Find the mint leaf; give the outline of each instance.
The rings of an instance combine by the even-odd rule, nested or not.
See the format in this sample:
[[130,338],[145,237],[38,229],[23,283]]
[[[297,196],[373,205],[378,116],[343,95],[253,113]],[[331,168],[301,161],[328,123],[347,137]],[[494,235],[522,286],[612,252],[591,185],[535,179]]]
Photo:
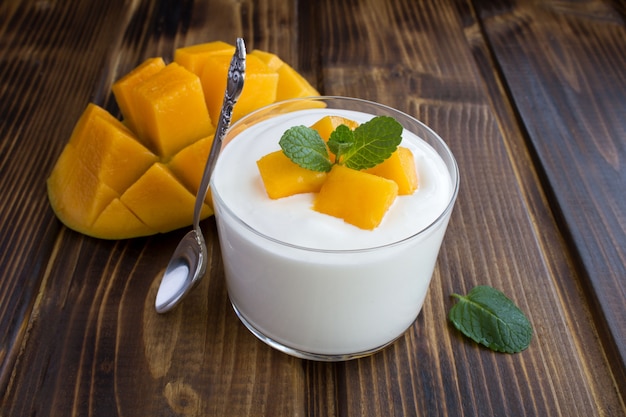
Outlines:
[[296,126],[287,130],[280,139],[279,143],[285,155],[298,165],[306,169],[323,172],[329,172],[333,164],[329,156],[328,149],[335,155],[334,162],[356,170],[370,168],[386,160],[396,150],[402,139],[402,125],[390,116],[378,116],[352,130],[346,125],[340,125],[331,133],[327,145],[316,130],[305,126]]
[[342,155],[350,150],[354,145],[355,141],[354,132],[347,126],[342,124],[337,127],[331,134],[327,144],[329,149],[336,157],[336,161],[341,161]]
[[369,121],[358,126],[354,131],[354,144],[348,149],[343,152],[339,163],[353,169],[358,170],[370,168],[382,162],[390,156],[396,150],[402,139],[401,135],[403,130],[402,125],[393,118],[388,116],[377,116]]
[[317,131],[313,129],[303,126],[295,126],[288,129],[280,139],[279,144],[286,156],[290,158],[293,162],[306,169],[322,172],[326,172],[330,171],[332,164],[329,157],[326,144]]
[[451,295],[459,300],[450,310],[449,317],[454,326],[464,334],[476,342],[496,351],[510,353],[517,353],[523,351],[529,346],[532,336],[532,326],[528,319],[520,309],[508,298],[501,292],[489,286],[476,286],[465,296],[455,294]]

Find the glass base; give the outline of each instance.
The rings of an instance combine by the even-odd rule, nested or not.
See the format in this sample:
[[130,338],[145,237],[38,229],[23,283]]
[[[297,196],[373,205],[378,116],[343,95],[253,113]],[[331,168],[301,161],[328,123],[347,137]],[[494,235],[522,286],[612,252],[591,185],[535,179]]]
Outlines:
[[257,338],[271,347],[288,355],[303,359],[326,362],[335,362],[351,360],[371,355],[378,352],[396,341],[401,335],[385,344],[369,350],[354,353],[338,354],[326,354],[314,353],[292,348],[270,338],[265,335],[251,324],[238,309],[235,304],[231,300],[231,304],[236,314],[240,320],[252,334],[256,336]]

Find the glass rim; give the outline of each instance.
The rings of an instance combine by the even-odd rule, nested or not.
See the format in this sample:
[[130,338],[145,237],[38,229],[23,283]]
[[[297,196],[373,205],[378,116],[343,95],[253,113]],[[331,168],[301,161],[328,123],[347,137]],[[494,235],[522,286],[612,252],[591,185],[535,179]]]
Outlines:
[[[362,248],[340,249],[325,249],[293,244],[270,236],[257,230],[242,219],[224,202],[216,188],[212,186],[213,180],[211,180],[211,193],[215,213],[216,199],[220,202],[220,207],[241,226],[264,240],[289,248],[302,251],[329,254],[363,253],[375,251],[386,248],[401,245],[409,241],[417,239],[428,232],[443,221],[453,209],[459,191],[460,181],[458,164],[453,154],[445,141],[431,128],[416,118],[395,108],[379,103],[363,99],[340,96],[312,96],[283,100],[267,105],[247,114],[232,124],[226,133],[225,137],[233,131],[237,132],[239,125],[244,125],[250,119],[254,120],[259,115],[273,108],[287,105],[294,102],[315,101],[339,101],[359,103],[369,106],[376,107],[409,119],[427,132],[442,149],[451,162],[452,167],[448,167],[448,163],[443,159],[451,176],[453,189],[445,209],[430,223],[416,232],[406,237],[388,243]],[[284,113],[270,114],[268,118],[261,118],[258,123],[273,117],[288,113]],[[223,143],[220,153],[230,140],[236,139],[237,133],[235,137]],[[438,149],[433,150],[442,157]],[[290,112],[299,111],[307,109],[296,109]],[[428,146],[433,146],[427,141]],[[421,140],[425,139],[418,135]]]

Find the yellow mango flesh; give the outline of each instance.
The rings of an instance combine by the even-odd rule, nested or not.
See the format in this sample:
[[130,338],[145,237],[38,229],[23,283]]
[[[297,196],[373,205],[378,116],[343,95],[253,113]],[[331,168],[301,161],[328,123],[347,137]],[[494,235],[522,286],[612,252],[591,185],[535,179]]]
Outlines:
[[141,221],[119,198],[115,198],[106,206],[95,221],[90,228],[90,234],[98,236],[105,236],[110,239],[124,239],[155,234],[157,231],[151,228]]
[[148,59],[141,64],[126,75],[114,83],[112,90],[119,108],[125,118],[125,122],[130,129],[135,129],[135,121],[138,117],[135,114],[136,107],[133,103],[133,91],[136,86],[161,70],[165,67],[165,61],[160,57]]
[[[183,184],[195,195],[198,191],[206,163],[213,141],[212,136],[200,140],[182,150],[169,161],[168,167]],[[212,207],[210,189],[205,199],[205,203]]]
[[71,144],[67,144],[47,182],[50,203],[55,213],[72,229],[85,233],[103,210],[111,201],[120,196],[115,191],[98,180],[88,167],[77,158],[75,147]]
[[[56,163],[47,181],[49,201],[57,217],[67,226],[84,234],[105,239],[122,239],[155,234],[190,225],[197,191],[213,138],[215,128],[210,118],[204,95],[205,89],[219,98],[219,107],[223,98],[226,78],[225,72],[219,85],[214,85],[211,79],[206,86],[201,83],[197,73],[202,73],[211,62],[208,58],[223,54],[229,65],[234,46],[219,41],[182,48],[176,51],[174,64],[165,65],[163,58],[150,58],[115,83],[112,89],[123,117],[123,123],[105,110],[94,104],[89,104],[78,121],[68,142]],[[259,79],[279,77],[278,73],[256,58],[259,64],[248,65],[246,83],[260,72]],[[265,84],[259,81],[256,88],[269,90],[256,93],[275,98],[277,82]],[[266,98],[255,101],[254,82],[246,112],[268,104]],[[208,192],[202,212],[202,219],[212,214],[210,192]],[[282,62],[277,56],[275,62]]]
[[394,201],[398,194],[398,185],[393,181],[361,171],[354,170],[340,165],[334,165],[314,201],[313,209],[319,212],[343,219],[345,222],[366,230],[373,230],[379,225],[387,211]]
[[306,169],[299,166],[293,162],[280,150],[266,155],[257,161],[257,165],[266,191],[270,198],[275,199],[301,193],[318,192],[326,179],[327,174],[324,172],[319,172]]
[[[252,111],[276,101],[276,94],[279,76],[277,72],[273,71],[262,61],[256,56],[249,54],[246,59],[246,70],[244,87],[240,96],[233,109],[231,122],[233,122]],[[212,120],[217,124],[222,105],[226,86],[228,69],[233,56],[216,54],[207,58],[201,78],[207,107]]]
[[339,116],[328,115],[330,116],[325,116],[311,126],[311,128],[317,131],[320,135],[323,140],[327,142],[332,132],[339,126],[343,124],[347,126],[352,130],[358,127],[358,123],[352,120]]
[[398,191],[399,195],[411,195],[418,187],[418,180],[414,157],[410,149],[403,147],[399,147],[388,159],[379,164],[363,171],[369,173],[376,175],[392,180],[398,184]]
[[231,59],[235,50],[234,46],[222,41],[217,41],[201,44],[193,45],[176,49],[174,56],[174,61],[181,65],[199,77],[201,76],[205,66],[208,57],[218,54],[225,54]]
[[100,181],[113,189],[120,194],[140,177],[143,172],[159,158],[138,142],[134,134],[119,121],[103,109],[90,103],[77,124],[77,128],[70,138],[69,143],[74,146],[76,153],[75,157],[95,175]]
[[[119,200],[140,218],[151,228],[159,232],[167,232],[188,225],[192,223],[195,200],[195,196],[186,189],[173,175],[169,169],[162,163],[156,163],[149,168],[140,179],[127,189]],[[211,209],[205,205],[201,216],[204,218],[211,214]]]
[[146,140],[162,157],[167,159],[183,148],[215,131],[204,102],[202,86],[197,76],[176,63],[172,63],[153,76],[144,81],[135,88],[135,94],[134,103],[138,117],[136,124],[138,136]]
[[276,101],[282,101],[290,98],[301,97],[318,96],[319,94],[316,89],[311,86],[306,79],[290,66],[283,61],[277,56],[268,52],[258,50],[254,50],[250,54],[260,58],[272,70],[279,74],[279,78],[276,95]]

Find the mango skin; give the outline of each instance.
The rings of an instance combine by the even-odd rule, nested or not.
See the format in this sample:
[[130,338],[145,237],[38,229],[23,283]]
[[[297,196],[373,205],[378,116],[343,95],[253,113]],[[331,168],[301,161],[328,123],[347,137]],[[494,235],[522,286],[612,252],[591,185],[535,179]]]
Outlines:
[[[213,138],[215,128],[204,99],[204,90],[219,89],[218,96],[223,97],[223,87],[215,86],[212,79],[207,80],[208,86],[195,82],[204,71],[210,56],[228,55],[229,63],[235,46],[219,41],[180,48],[175,51],[175,62],[166,66],[162,58],[149,58],[115,83],[112,89],[122,113],[123,122],[95,104],[89,104],[79,119],[70,138],[47,179],[47,190],[51,207],[59,219],[68,227],[86,235],[104,239],[124,239],[163,233],[191,224],[195,196]],[[259,57],[254,58],[271,73],[269,78],[279,78],[278,68],[291,68],[275,55],[259,51],[264,58],[281,65],[271,69]],[[302,78],[295,91],[286,91],[287,98],[296,98],[295,94],[319,95],[315,89]],[[192,122],[198,124],[184,134],[176,137],[183,117],[193,113]],[[209,191],[202,212],[202,219],[212,215],[211,195]],[[188,93],[189,88],[195,93],[194,98],[177,105],[178,92]],[[251,100],[247,112],[269,103]],[[152,90],[145,86],[151,83],[154,88],[167,93],[151,97]],[[162,105],[175,107],[171,113],[158,113]],[[276,91],[271,87],[270,95],[275,97]],[[199,90],[201,100],[197,99]],[[143,87],[143,99],[140,93]]]

